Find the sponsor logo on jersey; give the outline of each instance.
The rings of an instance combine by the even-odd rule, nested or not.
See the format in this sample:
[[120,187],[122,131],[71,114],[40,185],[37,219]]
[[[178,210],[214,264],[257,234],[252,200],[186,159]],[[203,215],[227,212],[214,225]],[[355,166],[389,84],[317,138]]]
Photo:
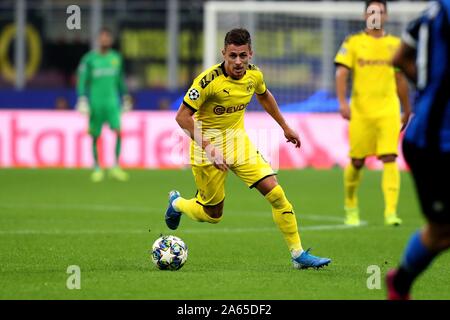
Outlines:
[[241,111],[245,109],[248,105],[248,102],[247,104],[243,104],[235,106],[224,107],[219,105],[214,107],[213,112],[218,115],[222,115],[223,114],[228,113],[228,114]]
[[114,68],[98,68],[94,69],[92,74],[93,74],[94,77],[111,76],[115,76],[116,74],[116,69]]
[[357,60],[357,62],[360,67],[369,66],[390,66],[391,64],[392,63],[388,60],[376,59],[363,59],[361,58]]

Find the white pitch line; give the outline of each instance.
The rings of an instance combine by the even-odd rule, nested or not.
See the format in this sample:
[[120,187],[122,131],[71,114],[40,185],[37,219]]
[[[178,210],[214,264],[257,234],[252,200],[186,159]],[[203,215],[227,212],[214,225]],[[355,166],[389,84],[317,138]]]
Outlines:
[[131,206],[113,206],[109,205],[97,204],[86,204],[82,205],[78,204],[0,204],[0,208],[11,209],[24,209],[47,210],[53,210],[51,211],[60,210],[79,210],[83,211],[118,212],[141,212],[145,213],[153,212],[154,208],[150,208]]
[[[89,211],[112,212],[128,212],[151,213],[161,213],[161,209],[149,207],[133,206],[116,206],[97,204],[0,204],[0,208],[13,209],[56,210],[78,210]],[[126,234],[146,234],[149,232],[141,229],[129,230],[57,230],[33,230],[0,230],[0,235],[83,235],[98,234],[103,235]],[[181,229],[180,233],[234,233],[279,232],[275,225],[274,227],[248,228],[223,228],[193,229]],[[334,216],[311,214],[305,214],[299,213],[297,217],[301,223],[302,220],[343,222],[343,218]],[[349,226],[342,224],[333,224],[329,225],[300,226],[300,231],[305,231],[309,230],[313,231],[330,230],[347,229],[356,228],[353,226]],[[258,211],[232,211],[234,215],[248,215],[266,217],[268,212]],[[367,221],[361,221],[361,226],[367,226]]]
[[[96,204],[19,204],[0,204],[0,208],[11,209],[22,209],[45,210],[59,211],[66,210],[96,211],[103,212],[122,212],[145,213],[162,213],[165,209],[149,207],[135,206],[124,206]],[[311,214],[298,213],[296,217],[300,220],[303,219],[310,220],[343,222],[344,218],[334,216]],[[248,215],[266,217],[267,214],[271,214],[270,210],[266,211],[240,211],[230,210],[233,214],[240,215]]]
[[[33,230],[30,229],[26,230],[0,230],[0,235],[104,235],[127,234],[147,234],[151,232],[142,229],[126,230],[57,230]],[[279,232],[275,225],[274,227],[246,228],[219,228],[197,229],[181,229],[177,232],[194,234],[199,233],[247,233],[270,232]],[[315,226],[304,226],[300,228],[300,231],[308,230],[313,231],[329,230],[348,229],[356,228],[356,227],[344,225],[317,225]],[[361,226],[366,226],[368,222],[362,221]]]

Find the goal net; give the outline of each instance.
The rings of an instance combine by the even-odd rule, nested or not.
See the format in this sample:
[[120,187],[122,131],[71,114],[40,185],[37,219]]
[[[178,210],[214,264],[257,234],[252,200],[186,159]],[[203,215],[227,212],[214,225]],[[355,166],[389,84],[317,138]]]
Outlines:
[[[220,51],[223,46],[223,40],[227,31],[236,27],[246,27],[251,33],[254,53],[253,62],[259,66],[264,73],[266,82],[284,111],[323,112],[337,111],[337,106],[334,97],[334,57],[340,45],[347,35],[364,29],[366,24],[364,17],[364,1],[353,2],[331,1],[314,2],[302,1],[283,2],[277,1],[211,1],[205,3],[204,18],[204,67],[206,68],[222,60]],[[400,36],[409,21],[416,17],[427,6],[427,2],[406,2],[392,2],[388,4],[388,21],[384,27],[388,33]],[[257,106],[254,100],[248,108],[256,110]]]

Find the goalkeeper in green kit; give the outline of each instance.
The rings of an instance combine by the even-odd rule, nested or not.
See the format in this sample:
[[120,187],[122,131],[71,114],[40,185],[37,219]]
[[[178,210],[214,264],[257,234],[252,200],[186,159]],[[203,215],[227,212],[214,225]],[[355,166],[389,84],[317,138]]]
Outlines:
[[99,164],[97,143],[101,134],[102,127],[105,122],[109,124],[110,128],[116,133],[115,166],[109,171],[110,177],[121,181],[125,181],[129,179],[128,174],[119,167],[119,160],[121,149],[121,131],[120,118],[121,112],[131,111],[132,107],[131,97],[127,93],[126,86],[124,82],[123,69],[123,64],[121,56],[118,52],[112,49],[113,39],[111,32],[104,27],[100,32],[98,38],[98,50],[93,50],[85,54],[82,59],[78,68],[78,77],[77,90],[78,98],[76,109],[83,114],[89,115],[89,133],[92,137],[92,146],[94,161],[94,170],[91,176],[92,182],[101,182],[104,178],[104,173]]

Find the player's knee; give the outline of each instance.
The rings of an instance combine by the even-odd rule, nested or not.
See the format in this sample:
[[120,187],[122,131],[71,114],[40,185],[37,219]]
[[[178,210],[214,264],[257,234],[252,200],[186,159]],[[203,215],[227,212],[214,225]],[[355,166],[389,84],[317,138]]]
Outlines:
[[272,207],[276,209],[282,209],[288,206],[292,207],[291,206],[285,195],[284,191],[280,185],[277,185],[265,196],[267,200],[271,203]]
[[450,226],[446,224],[429,223],[425,230],[425,237],[429,245],[435,250],[439,252],[450,248]]
[[446,249],[450,248],[450,237],[446,237],[448,238],[443,239],[442,244],[442,250],[446,250]]
[[383,155],[379,157],[379,161],[380,160],[384,163],[386,163],[395,162],[397,157],[397,155],[393,154],[389,155]]
[[448,237],[443,237],[435,240],[433,247],[434,250],[438,252],[440,252],[450,248],[450,237],[446,236]]
[[204,208],[205,211],[208,216],[214,219],[217,219],[217,222],[214,223],[219,223],[222,218],[223,212],[223,200],[222,202],[218,204],[213,206],[209,206]]
[[352,159],[351,162],[354,168],[358,169],[358,170],[362,168],[363,168],[365,161],[364,157],[363,159]]

